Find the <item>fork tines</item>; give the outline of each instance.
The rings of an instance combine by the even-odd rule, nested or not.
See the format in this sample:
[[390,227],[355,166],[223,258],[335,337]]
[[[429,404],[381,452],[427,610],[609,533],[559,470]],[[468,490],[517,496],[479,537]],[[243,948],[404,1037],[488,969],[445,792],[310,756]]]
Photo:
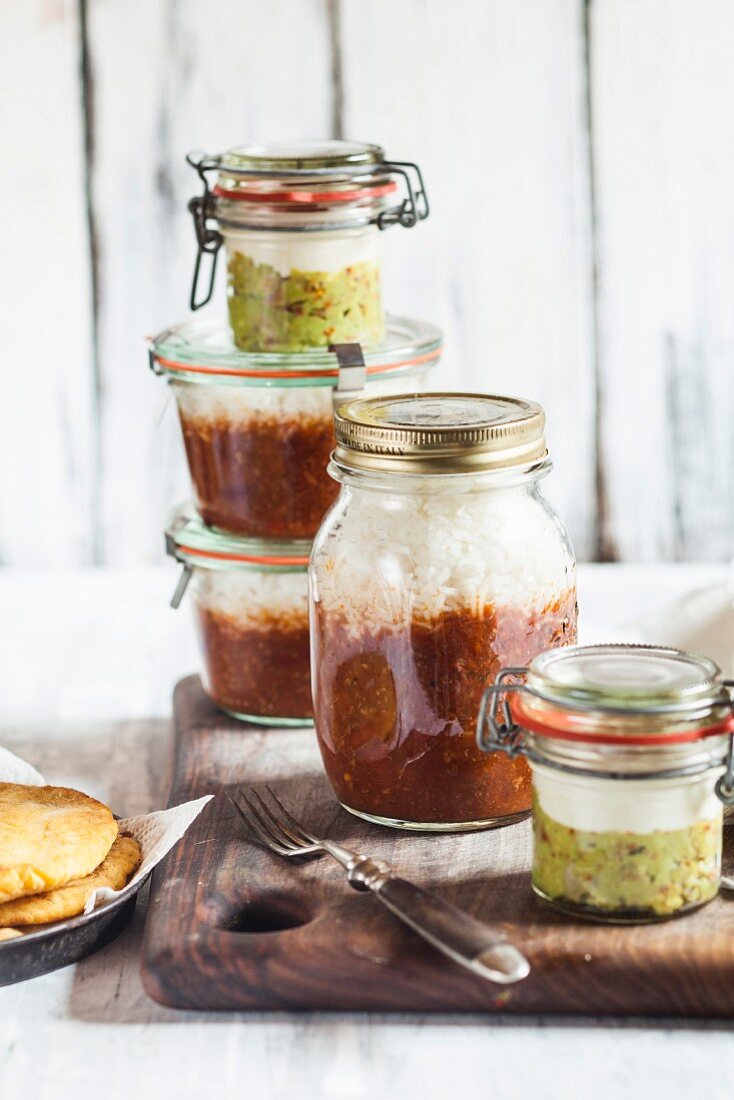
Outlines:
[[258,790],[253,787],[242,787],[225,792],[250,830],[260,841],[272,851],[283,856],[303,856],[311,854],[319,850],[318,842],[285,808],[270,787],[266,785],[263,789],[268,797],[268,801],[264,800]]

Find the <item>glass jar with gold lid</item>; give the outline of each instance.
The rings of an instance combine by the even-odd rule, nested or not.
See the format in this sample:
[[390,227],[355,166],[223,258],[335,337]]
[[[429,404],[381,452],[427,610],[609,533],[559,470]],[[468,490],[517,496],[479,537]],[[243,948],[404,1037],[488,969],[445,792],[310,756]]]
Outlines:
[[310,569],[312,672],[315,724],[326,771],[339,800],[348,810],[370,820],[396,827],[447,831],[482,828],[517,820],[530,809],[529,769],[525,761],[484,755],[475,744],[476,716],[482,692],[505,663],[524,664],[546,648],[576,641],[575,562],[566,530],[540,491],[539,482],[550,470],[542,408],[532,401],[479,394],[431,393],[353,400],[338,408],[335,420],[336,448],[328,471],[340,485],[340,493],[315,538]]
[[[192,155],[188,158],[204,185],[204,193],[189,202],[199,247],[191,299],[191,309],[197,309],[211,297],[217,251],[223,242],[227,253],[230,321],[236,346],[244,351],[295,353],[334,344],[357,342],[368,348],[379,343],[385,334],[381,292],[382,231],[395,223],[409,228],[428,216],[428,203],[420,169],[412,163],[388,161],[379,145],[330,140],[271,143],[238,147],[216,156]],[[197,286],[203,255],[211,256],[209,291],[200,301]],[[214,188],[209,190],[208,174],[217,174]]]
[[722,802],[731,803],[734,784],[731,753],[732,705],[729,689],[712,660],[666,647],[606,645],[551,651],[534,658],[527,668],[504,668],[484,696],[478,723],[478,745],[483,751],[529,761],[533,774],[533,837],[532,888],[542,898],[562,910],[591,919],[627,923],[654,921],[681,914],[711,900],[718,892],[721,872]]

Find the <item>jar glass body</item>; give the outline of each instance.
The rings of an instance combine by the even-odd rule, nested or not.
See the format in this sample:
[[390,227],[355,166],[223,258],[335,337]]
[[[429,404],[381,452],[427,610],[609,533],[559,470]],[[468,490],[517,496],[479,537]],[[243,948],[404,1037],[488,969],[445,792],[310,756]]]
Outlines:
[[695,774],[667,778],[609,777],[599,773],[571,774],[533,761],[533,840],[532,887],[539,896],[561,910],[590,919],[619,923],[651,922],[682,914],[711,900],[718,892],[721,874],[722,805],[715,792],[716,781],[723,771],[719,758]]
[[190,587],[202,663],[202,682],[206,692],[218,707],[234,717],[258,723],[274,725],[310,725],[312,718],[310,683],[307,577],[305,567],[286,571],[264,567],[230,568],[195,566]]
[[310,572],[312,669],[316,730],[327,774],[342,805],[367,819],[399,827],[441,830],[480,828],[514,819],[531,809],[530,774],[526,761],[482,753],[475,743],[477,709],[482,692],[503,664],[522,665],[547,647],[572,643],[576,636],[575,562],[563,525],[537,487],[538,474],[456,474],[448,476],[351,473],[331,467],[342,482],[340,494],[314,541]]
[[328,221],[328,215],[315,214],[309,229],[289,228],[284,216],[272,211],[272,229],[235,226],[219,222],[227,255],[229,320],[236,346],[245,351],[297,352],[338,343],[361,343],[365,348],[378,344],[384,336],[385,322],[381,292],[382,232],[373,224],[319,230],[319,220]]
[[[334,445],[332,384],[316,383],[236,384],[229,378],[224,382],[172,380],[197,507],[207,526],[251,538],[311,539],[336,496],[339,488],[326,471]],[[396,393],[407,387],[423,390],[429,368],[427,364],[410,370],[368,377],[365,394]]]

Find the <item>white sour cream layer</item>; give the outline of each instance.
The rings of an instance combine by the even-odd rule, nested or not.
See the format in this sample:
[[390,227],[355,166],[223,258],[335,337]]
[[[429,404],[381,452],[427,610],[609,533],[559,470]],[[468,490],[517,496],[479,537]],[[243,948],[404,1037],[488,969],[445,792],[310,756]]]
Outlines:
[[715,782],[724,769],[711,769],[700,776],[662,780],[622,780],[570,775],[533,763],[533,784],[540,807],[552,820],[569,828],[591,832],[628,832],[644,834],[662,830],[669,831],[686,828],[702,821],[716,821],[722,817],[723,807],[714,790]]
[[282,276],[289,276],[293,270],[304,272],[338,272],[349,266],[365,262],[380,262],[382,255],[382,237],[376,226],[368,226],[363,228],[313,232],[275,232],[222,229],[228,258],[238,251],[255,263],[268,265]]

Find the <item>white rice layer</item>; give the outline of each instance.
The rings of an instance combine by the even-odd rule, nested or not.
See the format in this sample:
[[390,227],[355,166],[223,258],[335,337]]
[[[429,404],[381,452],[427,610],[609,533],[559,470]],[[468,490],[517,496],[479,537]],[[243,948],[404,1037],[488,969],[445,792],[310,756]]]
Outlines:
[[481,616],[488,605],[539,611],[575,587],[574,560],[558,519],[531,489],[516,486],[463,493],[390,495],[362,490],[352,491],[346,508],[343,495],[315,543],[313,552],[314,596],[326,609],[339,613],[358,628],[367,618],[377,623],[409,621],[413,618],[432,619],[445,612],[466,609]]
[[279,231],[275,232],[222,229],[228,258],[237,251],[257,264],[265,264],[273,268],[282,276],[288,276],[292,271],[317,273],[338,272],[357,263],[380,262],[382,255],[382,235],[376,226],[371,226],[334,231],[296,232]]
[[197,568],[194,575],[193,598],[204,609],[227,617],[244,629],[272,629],[273,622],[281,620],[284,626],[308,625],[308,586],[306,572],[278,573],[257,572],[246,570],[226,570]]
[[[236,386],[172,381],[180,412],[185,418],[242,425],[261,419],[289,419],[331,421],[333,415],[332,386]],[[368,380],[365,392],[366,397],[424,390],[428,368],[424,367],[411,374],[390,379],[381,375],[377,381]]]

